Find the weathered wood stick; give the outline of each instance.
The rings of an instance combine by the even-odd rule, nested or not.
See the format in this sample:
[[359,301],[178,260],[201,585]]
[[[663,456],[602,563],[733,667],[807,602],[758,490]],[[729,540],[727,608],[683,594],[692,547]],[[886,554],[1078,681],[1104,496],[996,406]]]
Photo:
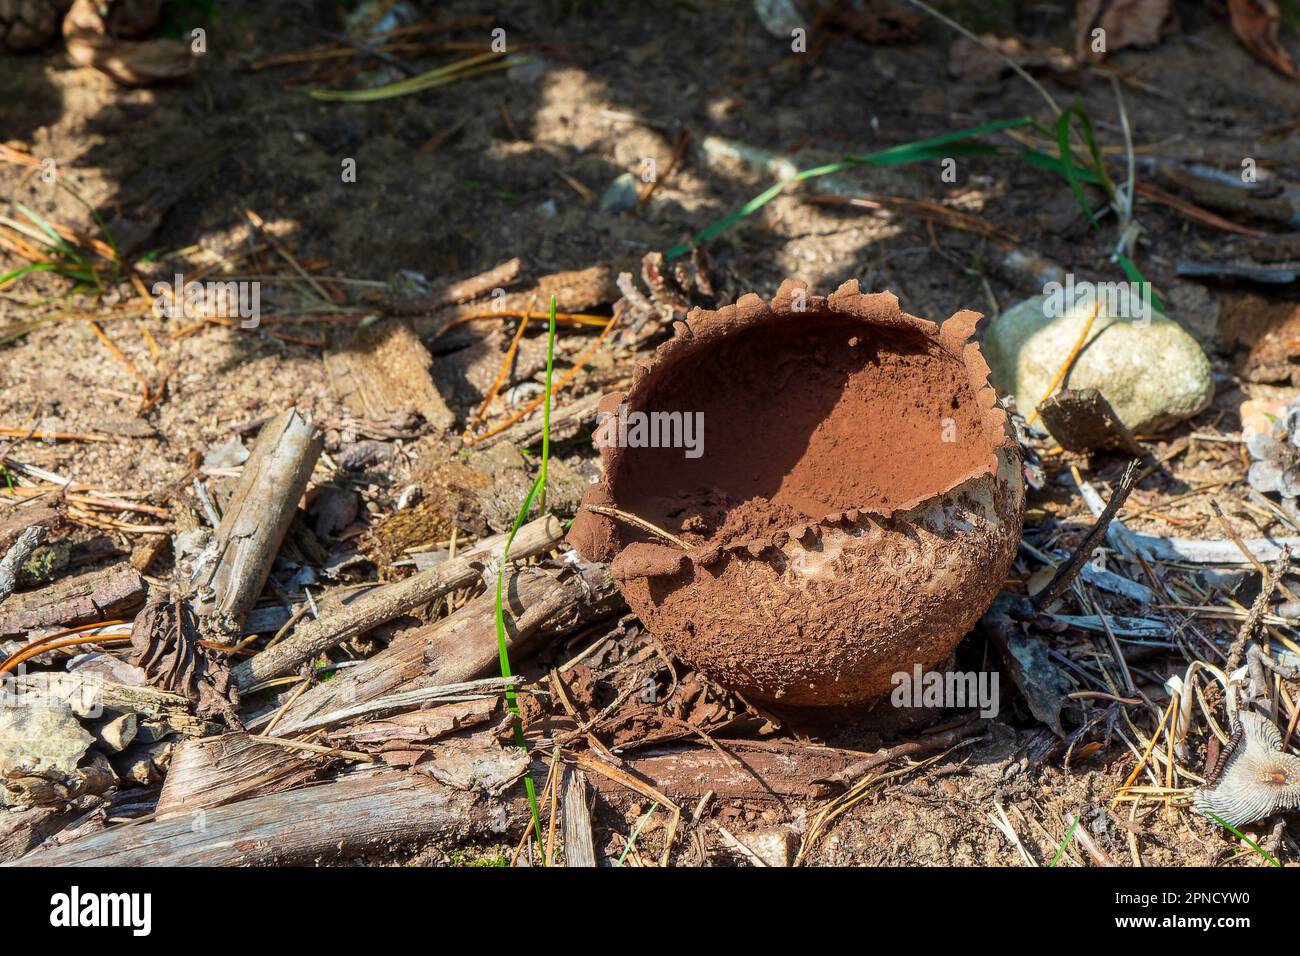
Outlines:
[[[78,672],[39,671],[18,675],[15,680],[16,691],[31,700],[39,700],[48,705],[58,702],[66,703],[75,714],[84,717],[97,717],[103,708],[137,714],[149,718],[157,718],[167,713],[188,714],[190,705],[186,697],[148,686],[129,686],[104,679],[98,675]],[[0,690],[0,703],[6,702],[6,695]]]
[[145,588],[141,575],[127,564],[90,572],[63,580],[37,591],[20,592],[13,595],[0,607],[0,639],[19,637],[36,628],[51,626],[70,627],[128,616],[145,602]]
[[327,739],[332,746],[372,753],[383,752],[382,761],[391,764],[390,755],[394,749],[419,750],[444,737],[499,720],[505,708],[504,699],[499,697],[443,703],[427,708],[396,714],[386,718],[340,728],[330,733]]
[[343,778],[335,782],[261,797],[159,821],[103,831],[56,848],[31,852],[12,866],[196,866],[309,865],[320,859],[346,857],[374,851],[388,852],[434,838],[444,843],[497,835],[507,831],[509,803],[489,800],[474,792],[452,789],[421,775],[384,771]]
[[351,722],[363,717],[368,717],[387,711],[399,712],[419,708],[418,712],[428,715],[439,710],[442,704],[471,702],[493,702],[501,700],[507,688],[516,686],[523,680],[517,674],[509,678],[493,677],[413,690],[374,699],[358,705],[323,714],[313,719],[308,726],[312,730]]
[[0,864],[16,860],[39,845],[44,840],[58,833],[84,813],[70,806],[44,806],[27,808],[20,811],[0,809]]
[[[480,569],[484,563],[498,561],[507,537],[503,534],[479,542],[463,554],[454,559],[395,583],[376,588],[335,612],[299,627],[290,637],[236,666],[231,673],[242,691],[266,679],[293,672],[298,666],[337,645],[453,591],[473,585],[480,580]],[[549,513],[520,528],[511,549],[511,557],[522,559],[545,553],[559,544],[563,536],[562,524]]]
[[564,772],[564,797],[562,821],[562,831],[564,842],[566,867],[594,867],[598,865],[594,847],[586,774],[578,768],[567,767]]
[[291,407],[264,426],[243,470],[235,491],[213,539],[214,559],[201,573],[197,582],[195,609],[217,633],[237,637],[242,631],[243,621],[257,601],[323,447],[323,437],[309,415]]
[[[494,590],[490,590],[450,616],[400,637],[384,650],[302,695],[285,713],[276,732],[287,737],[301,732],[323,714],[402,691],[469,680],[494,671],[499,666]],[[605,566],[578,561],[576,567],[559,568],[525,567],[506,579],[505,616],[507,647],[513,657],[525,652],[539,636],[562,633],[600,619],[622,607],[622,599]]]

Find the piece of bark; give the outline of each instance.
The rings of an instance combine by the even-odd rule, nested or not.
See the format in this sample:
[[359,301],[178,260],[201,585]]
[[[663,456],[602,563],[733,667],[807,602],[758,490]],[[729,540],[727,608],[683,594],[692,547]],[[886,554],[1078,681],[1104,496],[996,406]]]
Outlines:
[[583,770],[568,766],[564,772],[564,798],[562,822],[562,832],[564,843],[565,861],[566,867],[596,867],[598,864],[594,848],[587,779]]
[[141,575],[126,564],[65,579],[40,590],[13,594],[0,607],[0,639],[19,637],[32,630],[44,627],[70,627],[131,616],[145,601],[145,587]]
[[433,358],[406,321],[393,320],[376,323],[357,329],[348,345],[326,355],[325,364],[334,393],[354,417],[365,420],[388,421],[414,408],[437,433],[448,433],[455,425],[455,416],[441,396],[431,376]]
[[499,717],[504,706],[504,697],[496,696],[472,700],[444,703],[363,723],[333,731],[327,737],[329,744],[339,748],[381,753],[393,749],[418,749],[452,733],[491,723]]
[[[478,543],[460,556],[398,582],[373,589],[337,611],[300,627],[288,638],[236,666],[232,673],[237,686],[243,690],[261,681],[292,672],[301,664],[349,639],[458,589],[471,586],[480,580],[480,570],[484,563],[498,561],[507,536],[500,535]],[[564,530],[555,516],[547,514],[520,528],[511,549],[511,558],[523,559],[545,553],[560,543]]]
[[1043,402],[1039,409],[1044,425],[1065,450],[1073,452],[1087,452],[1099,449],[1111,449],[1123,451],[1141,458],[1148,454],[1119,418],[1106,398],[1095,388],[1073,390],[1069,389],[1056,393]]
[[226,733],[217,737],[183,741],[174,752],[155,812],[159,819],[216,807],[240,800],[296,789],[317,778],[329,762],[327,758],[256,741],[242,733]]
[[482,297],[489,294],[493,289],[509,285],[517,280],[521,270],[521,260],[517,257],[501,263],[483,273],[466,279],[444,284],[423,295],[386,299],[383,304],[386,312],[391,315],[408,316],[423,315],[436,310]]
[[386,853],[432,840],[448,845],[474,838],[499,837],[507,831],[513,805],[445,786],[425,776],[382,770],[294,791],[268,795],[204,811],[201,817],[183,816],[97,833],[55,849],[33,851],[13,866],[191,866],[304,865],[371,852]]
[[309,415],[291,407],[263,427],[213,539],[214,558],[198,575],[195,608],[210,629],[222,636],[234,638],[241,634],[244,619],[256,604],[323,447],[323,437]]
[[[469,680],[493,671],[499,666],[495,606],[495,587],[453,614],[433,624],[402,635],[386,649],[311,690],[289,707],[276,732],[290,737],[321,715],[401,691]],[[581,562],[575,567],[554,568],[526,567],[506,579],[504,600],[507,647],[512,658],[517,660],[540,637],[564,633],[605,617],[622,606],[622,600],[605,566]]]

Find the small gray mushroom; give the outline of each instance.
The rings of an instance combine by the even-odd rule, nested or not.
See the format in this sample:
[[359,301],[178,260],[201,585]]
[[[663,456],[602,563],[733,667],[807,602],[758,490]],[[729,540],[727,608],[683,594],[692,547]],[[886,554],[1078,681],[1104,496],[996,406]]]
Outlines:
[[1228,744],[1208,774],[1206,786],[1197,789],[1194,794],[1194,804],[1198,811],[1207,816],[1212,814],[1230,826],[1237,827],[1262,819],[1278,812],[1300,808],[1300,757],[1283,752],[1281,734],[1274,723],[1255,712],[1243,711]]

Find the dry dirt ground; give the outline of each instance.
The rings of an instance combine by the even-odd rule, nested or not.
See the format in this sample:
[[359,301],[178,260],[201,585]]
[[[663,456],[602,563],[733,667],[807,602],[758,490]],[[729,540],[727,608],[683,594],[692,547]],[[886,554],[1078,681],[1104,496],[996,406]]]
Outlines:
[[[976,84],[948,77],[950,29],[928,18],[908,42],[870,45],[840,29],[815,54],[799,55],[763,31],[750,3],[546,2],[416,4],[439,16],[496,18],[446,35],[482,45],[494,24],[532,58],[527,64],[373,104],[317,102],[308,88],[373,85],[404,74],[376,61],[263,67],[260,61],[338,38],[353,7],[346,3],[225,3],[192,13],[207,31],[208,48],[195,83],[132,91],[68,62],[60,49],[0,58],[0,136],[40,159],[54,158],[65,181],[102,217],[146,284],[221,262],[251,242],[244,210],[254,210],[283,245],[350,304],[364,307],[404,272],[435,282],[471,276],[518,255],[528,278],[600,264],[636,274],[643,254],[675,245],[771,185],[772,175],[739,162],[706,157],[702,143],[713,136],[791,155],[803,166],[1027,113],[1049,120],[1039,94],[1015,75]],[[201,457],[261,417],[293,404],[327,420],[345,416],[325,377],[321,347],[267,334],[278,330],[304,342],[340,333],[330,322],[241,330],[117,312],[136,295],[128,283],[112,283],[110,296],[64,298],[66,281],[36,274],[0,290],[0,333],[36,317],[56,316],[0,347],[0,426],[115,436],[105,443],[21,441],[6,453],[79,483],[142,493],[173,512],[170,528],[196,524],[198,505],[188,487]],[[1003,711],[974,742],[875,788],[834,822],[809,861],[839,864],[1017,865],[1050,861],[1075,815],[1083,814],[1104,851],[1121,863],[1255,865],[1260,862],[1188,809],[1146,806],[1134,822],[1108,803],[1135,763],[1125,744],[1096,730],[1079,741],[1068,768],[1060,751],[1035,759],[1043,731],[1008,686]],[[786,194],[709,244],[714,269],[730,289],[770,295],[787,275],[827,292],[849,278],[898,295],[905,311],[939,320],[965,307],[993,315],[1039,288],[1000,268],[985,238],[906,217],[810,204]],[[1138,153],[1238,169],[1246,155],[1292,179],[1300,178],[1300,87],[1254,60],[1202,4],[1178,3],[1180,26],[1156,47],[1111,56]],[[1251,535],[1270,528],[1245,502],[1243,452],[1232,442],[1243,385],[1218,340],[1219,305],[1238,291],[1176,278],[1177,262],[1214,253],[1232,239],[1161,205],[1142,202],[1138,261],[1211,356],[1219,388],[1211,409],[1150,443],[1170,465],[1141,482],[1128,505],[1133,530],[1220,537],[1204,496],[1170,500],[1209,483],[1232,519]],[[861,192],[944,203],[1018,235],[1022,246],[1082,274],[1105,275],[1113,230],[1091,231],[1061,177],[1005,157],[960,156],[955,184],[942,181],[938,163],[854,171],[843,178]],[[462,420],[480,402],[514,326],[482,321],[429,344],[440,364],[439,385]],[[1071,47],[1073,8],[1059,2],[944,7],[979,31],[996,27],[1046,46]],[[25,165],[0,162],[0,198],[92,236],[100,233],[84,205]],[[1106,148],[1122,147],[1115,88],[1101,72],[1040,76],[1062,106],[1078,94]],[[1053,482],[1030,498],[1027,524],[1037,539],[1068,550],[1092,519],[1078,498]],[[365,501],[357,527],[390,513],[428,444],[404,442],[388,467],[347,482]],[[806,822],[826,801],[810,796],[773,805],[715,802],[704,817],[732,831]],[[892,741],[866,716],[787,729],[787,738],[864,751]],[[603,211],[597,201],[620,173],[639,173],[648,157],[665,173],[649,201],[626,213]],[[271,255],[259,256],[264,311],[305,312],[304,285]],[[648,804],[599,801],[597,850],[616,857]],[[630,371],[633,350],[604,346],[572,393],[612,384]],[[1123,459],[1100,454],[1077,463],[1093,483],[1113,487]],[[508,384],[534,380],[545,339],[530,336]],[[634,858],[657,859],[665,819],[657,814],[642,831]],[[590,332],[564,332],[558,348],[562,370],[591,339]],[[723,865],[740,859],[709,830],[708,858]],[[465,862],[478,856],[441,846],[416,860]],[[446,52],[400,57],[418,71],[446,61]],[[1186,666],[1177,655],[1143,665],[1162,677]],[[977,663],[993,652],[973,636],[959,653]],[[141,385],[131,368],[164,396],[141,412]],[[1206,632],[1227,639],[1236,625],[1205,621]],[[570,455],[579,471],[592,468],[589,448]],[[689,135],[682,161],[672,164],[679,130]],[[1277,854],[1292,863],[1297,844],[1284,837]],[[997,826],[1000,806],[1023,851]],[[342,182],[340,168],[355,159],[356,182]],[[127,551],[141,536],[109,533]],[[1248,607],[1258,575],[1236,599]],[[499,398],[489,417],[499,421],[509,409]],[[88,319],[124,354],[115,357]],[[1019,579],[1040,565],[1018,564]]]

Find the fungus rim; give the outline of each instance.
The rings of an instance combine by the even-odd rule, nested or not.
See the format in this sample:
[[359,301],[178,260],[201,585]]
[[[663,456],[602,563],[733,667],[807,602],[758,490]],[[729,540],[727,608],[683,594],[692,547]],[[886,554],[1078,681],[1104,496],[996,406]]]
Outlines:
[[[598,404],[598,414],[615,414],[622,403],[631,404],[662,375],[685,356],[737,334],[789,316],[815,314],[846,317],[882,327],[917,331],[947,354],[967,373],[978,417],[983,419],[982,437],[989,439],[987,460],[944,484],[889,507],[857,507],[802,519],[755,539],[707,542],[675,554],[692,563],[712,564],[724,553],[757,555],[758,550],[845,525],[857,524],[864,516],[888,520],[957,493],[964,485],[986,478],[996,480],[1008,457],[1017,448],[1008,413],[998,403],[996,390],[988,381],[990,370],[972,336],[982,313],[960,309],[941,324],[902,312],[897,296],[890,292],[862,293],[857,280],[849,280],[828,296],[810,294],[806,282],[786,279],[770,302],[751,292],[740,297],[735,303],[716,310],[693,309],[684,322],[674,323],[674,337],[659,346],[651,360],[637,363],[629,391],[607,393]],[[612,518],[589,511],[585,505],[618,506],[613,489],[627,450],[613,443],[600,448],[603,476],[588,488],[570,532],[570,542],[589,559],[609,561],[632,545],[643,545],[645,549],[665,550],[663,545],[649,544],[625,533]],[[664,563],[664,575],[682,567],[676,560]]]

